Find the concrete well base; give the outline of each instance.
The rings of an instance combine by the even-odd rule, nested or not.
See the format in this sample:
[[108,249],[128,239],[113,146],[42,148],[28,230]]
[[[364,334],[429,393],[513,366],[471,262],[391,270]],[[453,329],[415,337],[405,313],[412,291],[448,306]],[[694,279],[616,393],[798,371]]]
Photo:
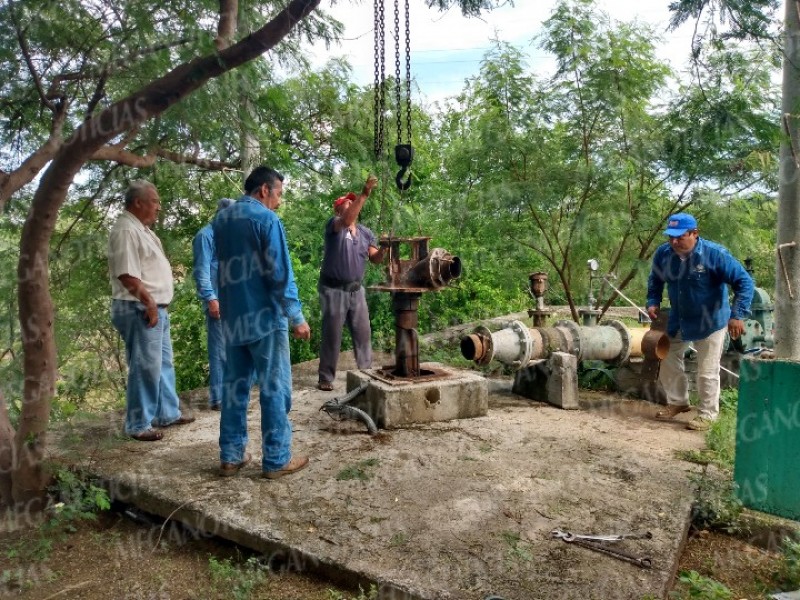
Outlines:
[[471,372],[458,370],[435,363],[426,363],[420,367],[445,373],[443,377],[419,382],[404,380],[387,380],[380,371],[373,369],[347,372],[347,387],[348,393],[366,381],[369,385],[366,392],[354,400],[352,404],[368,413],[379,428],[392,429],[417,424],[485,416],[488,411],[488,384],[484,377]]

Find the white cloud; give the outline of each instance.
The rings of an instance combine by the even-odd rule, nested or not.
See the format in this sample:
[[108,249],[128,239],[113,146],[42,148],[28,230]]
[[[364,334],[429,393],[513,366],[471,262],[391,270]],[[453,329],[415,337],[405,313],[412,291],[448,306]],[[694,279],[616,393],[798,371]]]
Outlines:
[[[530,67],[540,76],[552,69],[553,63],[535,44],[534,40],[541,31],[541,23],[548,18],[557,4],[556,0],[517,0],[515,7],[505,6],[475,18],[464,18],[456,7],[442,13],[426,6],[423,0],[410,0],[411,24],[411,72],[419,88],[417,100],[433,101],[457,94],[463,87],[465,78],[477,74],[483,56],[494,37],[513,44],[528,54]],[[323,7],[346,26],[343,45],[326,50],[322,45],[314,47],[314,66],[319,66],[333,56],[346,56],[353,68],[353,76],[356,84],[369,85],[374,77],[373,3],[354,3],[347,0],[340,0],[335,6]],[[665,40],[659,47],[659,56],[678,68],[683,64],[690,50],[691,28],[684,27],[676,33],[666,34],[666,28],[670,17],[667,0],[610,0],[598,2],[599,8],[615,21],[636,21],[652,24]],[[386,30],[386,50],[385,67],[387,75],[394,74],[395,68],[393,8],[395,0],[385,0]],[[400,4],[400,31],[404,36],[403,0]],[[404,78],[404,46],[401,37],[401,74]]]

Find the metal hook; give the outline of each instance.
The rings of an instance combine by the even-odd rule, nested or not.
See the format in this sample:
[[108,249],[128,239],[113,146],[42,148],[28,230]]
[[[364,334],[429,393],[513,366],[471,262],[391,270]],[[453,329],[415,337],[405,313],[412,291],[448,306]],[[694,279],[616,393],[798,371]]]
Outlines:
[[410,188],[411,182],[411,175],[409,172],[407,180],[403,181],[403,177],[406,173],[407,167],[403,166],[397,174],[395,178],[396,185],[400,191],[404,191]]

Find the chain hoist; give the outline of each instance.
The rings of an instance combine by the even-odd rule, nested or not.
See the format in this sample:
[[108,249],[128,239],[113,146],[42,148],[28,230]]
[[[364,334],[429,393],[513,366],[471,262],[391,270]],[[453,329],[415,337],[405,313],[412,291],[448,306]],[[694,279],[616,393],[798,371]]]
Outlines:
[[[405,80],[401,79],[400,12],[399,0],[394,0],[395,49],[395,83],[397,131],[397,142],[395,146],[395,160],[401,168],[394,179],[401,193],[411,186],[411,177],[407,172],[413,160],[414,152],[411,143],[411,94],[410,43],[410,21],[409,0],[405,0]],[[374,0],[375,22],[374,41],[375,58],[374,79],[374,149],[376,158],[380,160],[384,151],[385,135],[385,113],[386,109],[385,96],[385,49],[384,0]],[[403,96],[405,96],[406,139],[404,144],[403,135]]]
[[374,54],[375,58],[374,65],[374,152],[376,160],[381,160],[384,146],[385,102],[385,43],[384,10],[383,0],[374,0]]
[[401,192],[408,189],[411,183],[410,173],[404,182],[403,179],[413,160],[414,151],[411,142],[411,100],[410,57],[410,21],[409,0],[405,0],[405,90],[407,143],[403,144],[402,127],[402,91],[400,65],[400,43],[399,0],[394,0],[395,48],[396,111],[397,129],[397,143],[395,147],[395,160],[401,168],[395,178],[396,184]]

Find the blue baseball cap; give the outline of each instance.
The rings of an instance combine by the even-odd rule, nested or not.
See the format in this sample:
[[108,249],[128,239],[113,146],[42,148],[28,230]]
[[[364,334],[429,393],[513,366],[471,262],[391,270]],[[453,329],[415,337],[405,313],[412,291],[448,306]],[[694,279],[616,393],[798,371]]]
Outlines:
[[669,217],[667,221],[667,228],[662,234],[672,237],[677,237],[682,235],[688,231],[696,229],[697,225],[696,219],[691,215],[687,213],[677,213]]

